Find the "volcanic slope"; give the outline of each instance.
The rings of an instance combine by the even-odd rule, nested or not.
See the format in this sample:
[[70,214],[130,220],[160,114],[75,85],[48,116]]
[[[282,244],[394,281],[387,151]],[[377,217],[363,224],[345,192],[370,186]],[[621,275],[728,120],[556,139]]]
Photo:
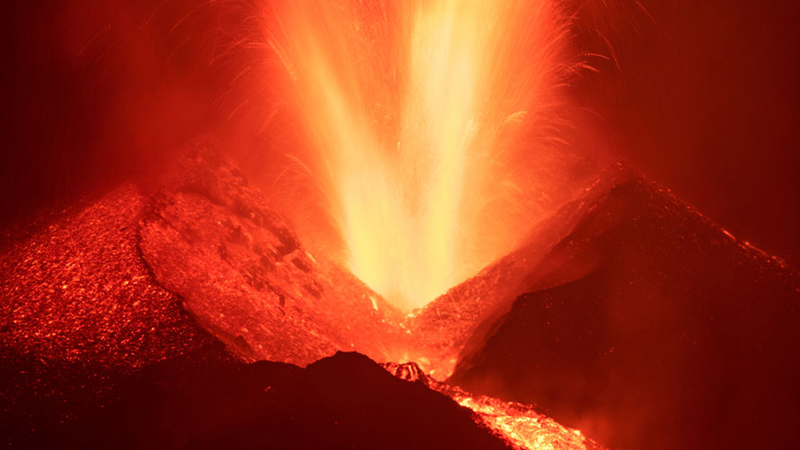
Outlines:
[[[256,190],[232,167],[200,143],[165,178],[144,187],[129,183],[98,199],[49,216],[29,230],[6,237],[0,257],[0,396],[0,435],[22,438],[41,423],[65,420],[120,379],[154,362],[184,354],[225,353],[246,361],[265,359],[305,365],[341,350],[357,349],[378,360],[385,361],[402,334],[393,308],[342,268],[306,253],[289,227],[265,204]],[[214,344],[222,340],[225,350]]]
[[[441,325],[438,331],[455,336],[445,348],[461,353],[450,381],[473,392],[537,405],[538,409],[566,425],[576,427],[607,447],[625,449],[710,448],[794,448],[800,444],[800,276],[797,271],[733,236],[647,179],[619,165],[607,170],[582,198],[568,205],[532,234],[529,243],[428,307],[419,317],[421,324],[446,323],[446,315],[470,317],[461,324]],[[455,295],[468,295],[470,301],[454,301]],[[472,306],[482,300],[488,302],[479,308]]]

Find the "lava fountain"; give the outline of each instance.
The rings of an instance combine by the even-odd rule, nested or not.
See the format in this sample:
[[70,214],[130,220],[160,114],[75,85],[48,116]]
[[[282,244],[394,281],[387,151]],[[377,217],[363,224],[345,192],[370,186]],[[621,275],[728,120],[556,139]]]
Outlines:
[[265,7],[274,26],[266,27],[267,42],[290,78],[291,95],[314,152],[298,156],[325,194],[326,207],[340,234],[347,264],[353,273],[397,306],[406,309],[420,307],[510,249],[536,217],[530,198],[546,195],[543,176],[548,164],[540,157],[558,146],[564,123],[562,89],[578,65],[567,53],[568,18],[554,0],[488,2],[481,0],[460,0],[357,2],[312,0],[283,2]]

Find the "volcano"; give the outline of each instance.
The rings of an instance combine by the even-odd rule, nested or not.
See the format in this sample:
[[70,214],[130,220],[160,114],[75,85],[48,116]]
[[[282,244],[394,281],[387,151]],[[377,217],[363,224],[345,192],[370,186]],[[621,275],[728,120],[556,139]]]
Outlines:
[[32,223],[7,231],[0,260],[2,308],[2,433],[15,448],[51,446],[157,448],[280,447],[387,448],[601,448],[665,448],[750,447],[759,442],[787,446],[798,441],[800,384],[795,354],[800,334],[796,329],[800,277],[795,270],[734,237],[655,184],[621,164],[610,166],[574,199],[534,227],[518,248],[423,308],[404,314],[335,262],[311,253],[237,168],[201,141],[158,179],[125,185],[68,209],[48,212]]
[[[473,399],[460,392],[451,399],[420,383],[406,388],[368,358],[339,355],[329,362],[318,362],[340,351],[357,351],[378,362],[406,360],[411,351],[409,319],[335,262],[308,253],[289,226],[237,169],[201,140],[159,179],[122,185],[100,198],[88,199],[70,209],[46,212],[36,221],[6,232],[2,264],[3,435],[14,447],[69,445],[82,448],[115,446],[179,448],[199,442],[215,447],[226,440],[247,448],[262,445],[298,446],[315,445],[352,448],[440,448],[447,442],[470,448],[504,448],[521,439],[502,436],[477,414],[455,402]],[[529,410],[518,418],[501,407],[491,411],[491,418],[508,417],[531,429],[530,436],[584,449],[589,441]],[[207,409],[180,420],[177,402],[187,398],[208,401]],[[282,393],[279,402],[251,403],[266,389]],[[159,413],[150,422],[144,418],[164,408],[177,415],[170,418]],[[159,406],[164,389],[178,396]],[[250,410],[255,416],[245,419],[241,413],[225,416],[232,410]],[[203,431],[211,421],[220,425],[212,435]],[[335,433],[320,422],[342,424]],[[350,396],[335,392],[348,382]],[[174,432],[158,432],[169,422]],[[333,373],[313,367],[339,367]],[[245,364],[269,360],[280,364]],[[242,427],[261,428],[255,435]],[[242,389],[227,390],[230,382]],[[97,422],[106,432],[97,433]]]

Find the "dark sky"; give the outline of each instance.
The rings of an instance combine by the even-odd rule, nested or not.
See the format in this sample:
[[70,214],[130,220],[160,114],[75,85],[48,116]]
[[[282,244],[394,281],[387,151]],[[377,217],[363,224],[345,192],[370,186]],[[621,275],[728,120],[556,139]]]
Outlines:
[[[628,0],[622,8],[609,9],[590,2],[578,15],[584,21],[576,41],[590,50],[611,55],[606,40],[612,45],[616,61],[592,60],[601,73],[586,78],[576,87],[584,104],[602,118],[611,149],[736,235],[800,267],[800,129],[797,125],[800,108],[800,15],[791,2],[648,0],[642,2],[649,16]],[[4,7],[2,83],[3,87],[0,207],[4,227],[47,205],[69,201],[92,189],[105,187],[159,163],[185,140],[213,128],[229,74],[207,66],[217,39],[223,12],[197,9],[190,0],[165,2],[108,0],[93,5],[77,0],[42,0],[35,2],[11,2]]]
[[[797,124],[800,117],[800,9],[795,2],[643,0],[649,15],[628,7],[623,20],[603,21],[604,9],[587,9],[583,15],[613,43],[618,64],[596,62],[602,73],[584,85],[586,102],[606,120],[613,150],[739,237],[800,266],[800,128]],[[582,35],[588,46],[604,54],[604,40],[587,28]]]

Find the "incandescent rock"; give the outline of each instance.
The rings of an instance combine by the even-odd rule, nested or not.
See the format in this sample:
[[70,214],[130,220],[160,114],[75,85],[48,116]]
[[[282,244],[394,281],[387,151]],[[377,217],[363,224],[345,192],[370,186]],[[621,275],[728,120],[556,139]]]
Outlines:
[[157,281],[183,298],[185,308],[207,329],[224,342],[237,355],[248,360],[266,359],[305,365],[340,350],[357,349],[379,360],[387,360],[397,353],[395,346],[400,344],[399,313],[385,301],[351,274],[334,263],[308,253],[285,221],[269,208],[256,188],[249,184],[238,170],[202,146],[198,146],[185,157],[169,179],[162,182],[150,199],[141,224],[141,250]]

